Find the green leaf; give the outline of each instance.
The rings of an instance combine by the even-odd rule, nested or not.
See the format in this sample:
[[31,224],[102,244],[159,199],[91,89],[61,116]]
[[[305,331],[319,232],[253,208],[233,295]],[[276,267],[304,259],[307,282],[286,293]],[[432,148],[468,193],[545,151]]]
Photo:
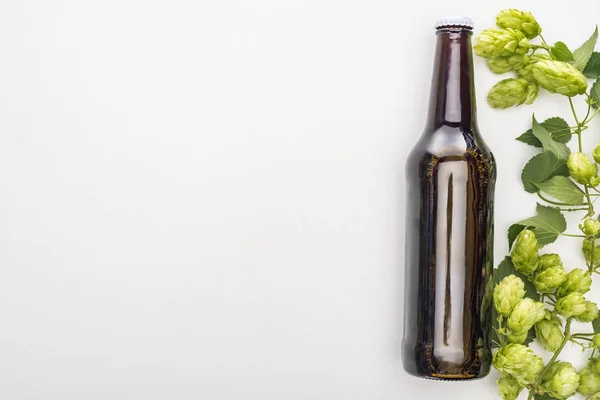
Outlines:
[[557,200],[572,205],[583,205],[585,193],[570,179],[564,176],[555,176],[542,183],[536,183],[536,185],[539,189],[548,194]]
[[[567,122],[563,119],[559,117],[552,117],[540,123],[550,134],[553,140],[560,143],[566,143],[570,141],[572,133]],[[532,129],[530,129],[517,138],[517,140],[536,147],[542,147],[542,143],[533,134]]]
[[547,393],[543,393],[545,394],[535,394],[534,396],[534,400],[555,400],[555,398],[551,396]]
[[564,42],[558,41],[554,45],[550,50],[551,55],[557,60],[566,62],[575,60],[572,53]]
[[[534,341],[535,337],[535,331],[532,327],[528,332],[527,338],[526,339],[523,343],[523,345],[527,346]],[[539,299],[538,300],[539,302]]]
[[537,216],[528,218],[519,222],[518,223],[527,227],[533,231],[540,247],[554,242],[558,238],[559,234],[566,230],[566,221],[561,212],[557,209],[552,207],[544,206],[538,203],[536,208],[537,212]]
[[514,224],[509,227],[508,232],[509,249],[511,249],[514,242],[519,233],[524,229],[525,229],[525,226],[517,224]]
[[567,143],[571,140],[572,133],[567,122],[563,119],[559,117],[553,117],[546,120],[540,124],[549,132],[553,140],[560,143]]
[[597,318],[592,321],[592,325],[593,327],[594,333],[599,333],[600,331],[600,314]]
[[591,105],[595,108],[600,108],[600,78],[598,78],[595,82],[590,90],[590,95],[591,99],[595,102]]
[[586,77],[593,79],[600,78],[600,52],[594,52],[591,56],[583,72]]
[[595,46],[598,38],[598,28],[597,25],[595,30],[591,37],[580,47],[573,52],[573,61],[571,64],[580,71],[584,70],[594,51]]
[[554,153],[550,152],[544,152],[533,157],[525,166],[522,171],[521,177],[525,190],[530,193],[533,193],[537,192],[537,186],[536,184],[544,182],[554,176],[560,175],[567,176],[569,173],[568,168],[565,161],[558,159]]
[[540,141],[545,152],[551,152],[556,155],[559,160],[567,160],[570,153],[569,149],[565,144],[554,141],[549,133],[542,125],[538,123],[533,115],[532,122],[532,132],[535,137]]

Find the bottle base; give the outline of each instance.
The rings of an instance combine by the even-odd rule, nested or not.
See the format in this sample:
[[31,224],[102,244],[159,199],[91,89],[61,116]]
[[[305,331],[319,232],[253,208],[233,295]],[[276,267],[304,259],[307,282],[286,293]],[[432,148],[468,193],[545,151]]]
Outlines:
[[405,372],[412,377],[422,379],[434,381],[452,381],[454,382],[459,381],[474,381],[483,379],[488,375],[458,374],[433,374],[429,375],[419,374],[404,368]]
[[[428,346],[410,344],[406,342],[403,344],[402,359],[403,369],[410,375],[417,378],[439,381],[471,381],[485,378],[490,373],[490,362],[482,362],[481,353],[473,358],[470,363],[461,362],[456,364],[441,360],[433,356],[433,349]],[[484,356],[484,360],[490,359]]]

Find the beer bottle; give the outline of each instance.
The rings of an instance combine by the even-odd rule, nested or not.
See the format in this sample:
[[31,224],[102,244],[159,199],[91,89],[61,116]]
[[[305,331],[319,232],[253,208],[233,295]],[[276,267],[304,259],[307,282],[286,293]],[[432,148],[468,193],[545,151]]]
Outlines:
[[463,380],[483,377],[489,373],[491,356],[489,337],[491,332],[491,277],[493,261],[493,203],[495,179],[495,161],[477,126],[471,41],[473,25],[469,18],[452,18],[439,21],[436,25],[437,42],[428,116],[423,134],[408,157],[406,164],[406,185],[405,310],[402,350],[403,366],[408,373],[420,377],[444,380]]

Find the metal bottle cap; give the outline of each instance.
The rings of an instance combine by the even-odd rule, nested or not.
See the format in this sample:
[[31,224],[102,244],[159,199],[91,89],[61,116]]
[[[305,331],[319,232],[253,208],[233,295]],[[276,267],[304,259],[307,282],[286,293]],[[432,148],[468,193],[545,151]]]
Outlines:
[[451,17],[449,18],[443,18],[437,21],[435,25],[435,29],[456,28],[464,28],[472,30],[474,26],[473,19],[466,17]]

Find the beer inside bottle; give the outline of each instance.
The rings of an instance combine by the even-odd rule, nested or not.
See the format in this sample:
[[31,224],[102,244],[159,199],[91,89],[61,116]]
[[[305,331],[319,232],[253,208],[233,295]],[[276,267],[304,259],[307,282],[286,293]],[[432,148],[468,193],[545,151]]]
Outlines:
[[476,120],[476,114],[471,43],[472,21],[466,18],[440,20],[436,26],[437,41],[428,118],[422,135],[406,162],[406,194],[407,198],[405,268],[405,311],[402,355],[404,368],[410,374],[426,378],[446,380],[461,380],[481,378],[489,373],[491,358],[490,342],[491,324],[491,277],[493,261],[493,202],[495,179],[495,164],[493,156],[480,135]]

